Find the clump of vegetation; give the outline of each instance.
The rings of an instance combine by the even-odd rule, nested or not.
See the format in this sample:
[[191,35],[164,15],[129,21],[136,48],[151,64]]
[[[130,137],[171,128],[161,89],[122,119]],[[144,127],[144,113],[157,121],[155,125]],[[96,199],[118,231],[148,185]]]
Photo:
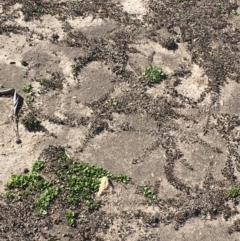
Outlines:
[[77,77],[79,72],[79,68],[78,65],[74,64],[73,66],[72,64],[72,73],[74,77]]
[[107,176],[112,180],[127,183],[131,180],[129,177],[122,174],[118,175],[114,175],[104,169],[79,162],[76,161],[67,156],[63,148],[58,148],[56,153],[57,157],[57,161],[55,163],[53,160],[45,161],[42,160],[34,163],[32,169],[26,174],[13,174],[9,182],[5,185],[6,189],[5,197],[13,199],[21,200],[30,195],[32,196],[33,204],[36,209],[36,212],[41,215],[48,215],[51,204],[57,200],[64,204],[66,211],[65,211],[67,222],[70,226],[76,226],[76,214],[71,210],[75,205],[77,209],[82,205],[87,207],[91,210],[99,209],[100,203],[94,200],[94,196],[99,188],[101,179],[103,176]]
[[233,187],[228,189],[227,191],[227,195],[232,198],[234,198],[240,195],[240,186],[238,187]]
[[38,120],[35,116],[31,116],[27,117],[22,120],[22,124],[28,129],[26,130],[33,131],[37,131],[41,130],[42,127],[41,122],[42,121]]
[[239,15],[237,11],[238,10],[232,9],[231,11],[231,15],[232,14],[236,16],[238,16]]
[[146,68],[142,74],[142,76],[146,79],[148,84],[160,83],[166,76],[162,69],[158,67],[154,66],[150,66],[146,67]]
[[76,225],[75,213],[74,212],[70,210],[66,210],[66,216],[67,222],[69,226],[75,227]]
[[33,88],[31,84],[25,84],[22,90],[27,94],[26,102],[29,106],[34,100],[34,94],[32,90]]
[[32,85],[30,84],[25,84],[22,90],[23,90],[23,92],[27,93],[31,93],[32,91]]
[[32,170],[36,172],[41,171],[44,167],[44,162],[40,160],[40,161],[35,162],[33,165]]
[[35,7],[34,5],[33,12],[34,13],[47,14],[54,15],[54,13],[53,12],[48,10],[41,6],[37,5]]
[[155,204],[153,203],[158,204],[160,203],[160,200],[157,196],[149,187],[146,186],[142,188],[143,195],[147,198],[150,204]]
[[43,215],[47,214],[47,210],[50,205],[50,204],[55,198],[57,196],[61,189],[60,187],[47,187],[37,200],[34,203],[34,205],[37,209],[38,213],[43,214]]
[[47,188],[51,185],[51,182],[42,178],[37,172],[33,171],[30,172],[26,174],[14,174],[12,175],[10,180],[5,185],[7,192],[4,196],[8,198],[13,198],[20,199],[27,196],[32,194],[37,191],[41,191],[46,189]]

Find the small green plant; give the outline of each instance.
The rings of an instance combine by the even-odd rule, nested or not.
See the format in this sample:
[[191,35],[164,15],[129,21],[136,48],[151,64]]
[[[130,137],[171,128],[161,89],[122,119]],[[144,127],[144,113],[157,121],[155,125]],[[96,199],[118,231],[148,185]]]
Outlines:
[[213,5],[218,8],[221,13],[224,13],[225,9],[224,6],[218,3],[214,3]]
[[59,241],[60,239],[55,235],[53,235],[49,234],[48,237],[48,241]]
[[60,147],[55,149],[55,156],[57,160],[46,161],[40,160],[34,163],[32,168],[28,173],[20,174],[13,174],[11,178],[5,186],[6,188],[5,198],[17,200],[22,200],[27,196],[31,196],[35,208],[38,214],[42,215],[46,215],[49,211],[54,200],[61,200],[66,208],[66,215],[67,221],[70,226],[76,226],[75,215],[70,209],[74,206],[78,208],[83,205],[88,207],[91,211],[98,209],[100,205],[99,201],[94,200],[94,195],[99,189],[102,177],[107,176],[112,180],[127,183],[131,180],[129,177],[123,174],[115,175],[102,168],[97,167],[76,161],[68,156],[63,148]]
[[239,15],[237,11],[238,10],[232,9],[231,11],[231,15],[232,14],[236,16],[238,16]]
[[34,205],[37,209],[39,214],[45,215],[46,213],[47,215],[47,210],[50,204],[53,200],[58,194],[61,189],[60,187],[54,187],[56,188],[50,187],[48,187],[34,203]]
[[146,67],[146,68],[142,74],[142,75],[148,82],[148,84],[157,83],[161,82],[166,76],[164,72],[163,72],[161,68],[153,66],[150,66]]
[[25,84],[22,90],[23,90],[23,92],[27,93],[31,93],[32,91],[32,85],[30,84]]
[[25,84],[22,90],[23,90],[23,92],[27,93],[26,103],[29,105],[34,101],[34,94],[32,90],[33,88],[31,84]]
[[156,203],[156,204],[160,202],[160,200],[149,187],[145,186],[146,187],[143,187],[142,191],[144,196],[151,202],[149,203]]
[[166,214],[166,217],[168,220],[172,218],[173,216],[173,214],[169,209]]
[[181,13],[180,12],[176,12],[175,15],[176,17],[180,17],[181,15]]
[[32,104],[32,103],[34,100],[34,95],[31,91],[31,93],[27,94],[26,102],[28,105]]
[[106,102],[106,105],[111,106],[117,106],[118,103],[116,99],[112,97]]
[[38,161],[34,163],[33,166],[32,170],[36,172],[41,171],[42,170],[44,166],[44,162],[42,161]]
[[35,6],[33,9],[33,13],[47,14],[54,15],[54,13],[53,12],[46,9],[40,6]]
[[227,191],[227,195],[232,198],[234,198],[240,195],[240,186],[238,187],[233,187],[228,189]]
[[76,225],[75,213],[74,212],[70,210],[66,210],[66,216],[67,222],[69,226],[75,227]]
[[41,123],[40,119],[39,121],[35,116],[31,116],[26,118],[25,117],[22,121],[22,124],[30,131],[38,131],[42,128]]
[[78,76],[79,68],[77,65],[72,65],[72,73],[74,77],[77,77]]

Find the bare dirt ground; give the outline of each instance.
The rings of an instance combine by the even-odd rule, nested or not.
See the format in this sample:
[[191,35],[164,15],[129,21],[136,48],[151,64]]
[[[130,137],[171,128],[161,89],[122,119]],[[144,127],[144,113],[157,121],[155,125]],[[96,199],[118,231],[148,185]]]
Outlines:
[[[21,90],[25,84],[33,85],[34,101],[28,106],[25,101],[19,113],[19,129],[21,144],[16,144],[14,126],[12,119],[12,97],[0,96],[0,191],[4,195],[4,185],[14,173],[22,173],[41,157],[54,163],[56,147],[62,146],[71,157],[82,162],[101,167],[115,174],[123,173],[131,177],[131,184],[114,183],[115,192],[101,197],[102,205],[97,211],[91,211],[83,206],[71,207],[78,213],[75,229],[62,221],[56,222],[56,214],[58,220],[64,220],[64,204],[57,201],[50,205],[51,212],[44,216],[36,215],[31,198],[9,201],[2,197],[0,207],[0,240],[139,240],[175,240],[182,241],[239,240],[240,222],[240,196],[231,199],[227,194],[227,189],[240,186],[240,17],[240,1],[220,0],[216,1],[178,0],[71,0],[67,1],[27,0],[0,0],[0,90],[13,87],[27,100],[27,95]],[[143,70],[149,65],[161,67],[167,76],[161,83],[148,85],[142,75]],[[20,123],[29,113],[41,120],[44,130],[30,132]],[[143,185],[151,188],[162,202],[150,206],[142,192]]]

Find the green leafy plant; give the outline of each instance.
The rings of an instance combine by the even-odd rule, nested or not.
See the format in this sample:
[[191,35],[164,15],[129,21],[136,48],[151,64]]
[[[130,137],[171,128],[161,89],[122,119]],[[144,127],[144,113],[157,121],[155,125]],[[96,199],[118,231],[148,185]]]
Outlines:
[[79,67],[76,65],[72,65],[72,73],[74,77],[77,77],[79,72]]
[[66,210],[66,216],[67,222],[69,226],[75,227],[76,225],[75,213],[74,212],[70,210]]
[[221,13],[224,13],[225,9],[224,6],[218,3],[214,3],[213,5],[218,8]]
[[34,6],[33,11],[33,13],[47,14],[54,15],[54,13],[53,12],[46,9],[41,6],[37,5],[38,6]]
[[26,174],[14,174],[12,175],[10,180],[6,183],[5,188],[7,192],[6,191],[5,197],[10,199],[17,198],[17,199],[28,196],[35,192],[36,191],[41,191],[51,186],[51,182],[47,180],[42,178],[37,172],[33,171],[30,172]]
[[232,198],[234,198],[240,195],[240,186],[238,187],[233,187],[228,189],[227,191],[227,195]]
[[[56,153],[57,161],[51,160],[48,162],[41,160],[34,163],[31,170],[27,173],[19,174],[13,174],[5,186],[6,193],[3,196],[8,199],[22,200],[26,197],[31,195],[31,199],[36,210],[39,215],[45,215],[49,212],[52,203],[56,200],[61,200],[61,202],[65,202],[67,222],[71,226],[76,226],[75,214],[70,209],[74,206],[86,205],[91,210],[99,209],[100,203],[94,200],[94,194],[98,191],[102,177],[106,176],[115,181],[126,183],[130,181],[129,177],[123,174],[115,175],[101,168],[76,161],[68,156],[63,148],[60,147],[55,149]],[[48,175],[50,180],[47,179]]]
[[161,82],[166,76],[164,72],[163,72],[161,68],[153,66],[150,66],[146,67],[146,68],[142,74],[142,75],[148,82],[148,84],[157,83]]
[[236,16],[238,16],[239,15],[237,11],[238,10],[232,9],[231,11],[231,15],[232,14]]
[[181,15],[181,13],[180,12],[176,12],[175,15],[176,17],[180,17]]
[[32,92],[32,88],[33,88],[31,84],[25,84],[22,90],[23,90],[23,92],[27,93],[31,93]]
[[33,88],[31,84],[25,84],[22,90],[23,90],[23,92],[27,93],[26,103],[29,105],[34,101],[34,94],[32,90]]
[[106,105],[111,106],[117,106],[118,103],[116,99],[112,97],[106,102]]
[[59,241],[60,239],[55,235],[48,234],[48,241]]
[[149,187],[146,186],[142,188],[143,195],[148,199],[150,204],[153,203],[157,204],[161,201],[160,200]]
[[29,106],[34,100],[34,95],[31,91],[31,93],[27,94],[26,102]]
[[30,116],[26,118],[25,117],[22,121],[22,124],[30,131],[38,131],[42,128],[41,123],[40,119],[39,121],[35,116]]
[[44,165],[44,162],[42,161],[38,161],[34,163],[32,169],[33,171],[37,172],[43,169]]
[[50,204],[58,194],[61,189],[62,188],[58,187],[52,188],[54,187],[48,187],[48,188],[44,190],[44,191],[38,199],[34,202],[34,206],[37,208],[38,212],[39,213],[44,215],[47,214],[47,210]]

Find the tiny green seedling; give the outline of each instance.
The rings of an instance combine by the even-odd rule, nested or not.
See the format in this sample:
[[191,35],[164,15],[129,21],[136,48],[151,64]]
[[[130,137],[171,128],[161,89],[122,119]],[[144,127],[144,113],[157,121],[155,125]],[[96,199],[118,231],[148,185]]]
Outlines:
[[157,204],[161,201],[160,200],[149,187],[145,186],[146,187],[143,187],[142,191],[144,196],[151,202],[149,203],[153,203]]
[[238,10],[232,9],[231,11],[231,15],[232,14],[236,16],[238,16],[239,15],[237,11]]
[[177,17],[180,17],[182,15],[180,14],[182,13],[179,12],[175,13],[176,18]]
[[29,106],[34,100],[34,96],[32,92],[28,94],[27,95],[26,102]]
[[34,116],[29,116],[31,117],[25,118],[22,120],[22,124],[26,127],[27,130],[32,131],[38,131],[40,130],[42,126],[41,125],[41,121],[39,120]]
[[72,65],[72,73],[74,77],[77,77],[78,76],[79,68],[77,65]]
[[24,93],[28,93],[28,94],[32,92],[32,85],[30,84],[25,84],[22,90],[23,90]]
[[228,189],[227,191],[227,195],[232,198],[234,198],[240,195],[240,186],[238,187],[233,187]]
[[70,210],[66,210],[66,216],[67,222],[69,226],[75,227],[76,225],[75,213],[74,212]]
[[32,90],[33,88],[31,84],[25,84],[22,90],[23,90],[23,92],[27,94],[26,102],[29,106],[34,100],[34,94]]
[[34,203],[34,205],[37,209],[39,214],[45,215],[47,214],[47,210],[50,204],[50,202],[52,202],[58,194],[60,192],[61,188],[59,187],[53,188],[55,187],[48,187]]
[[106,105],[111,106],[117,106],[118,103],[116,99],[112,97],[106,102]]
[[47,14],[54,15],[54,13],[53,12],[46,9],[40,6],[35,6],[33,9],[33,13]]
[[146,68],[142,74],[142,75],[148,82],[148,84],[159,83],[163,80],[166,76],[162,69],[158,67],[154,66],[150,66],[146,67]]
[[32,169],[32,170],[36,172],[41,171],[44,167],[44,162],[42,161],[38,161],[34,163]]

